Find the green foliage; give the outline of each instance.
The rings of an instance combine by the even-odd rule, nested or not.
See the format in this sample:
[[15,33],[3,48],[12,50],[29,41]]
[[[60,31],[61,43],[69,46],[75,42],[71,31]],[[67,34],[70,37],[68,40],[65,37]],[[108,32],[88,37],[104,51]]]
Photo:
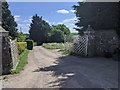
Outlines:
[[48,49],[64,49],[65,47],[63,43],[44,43],[43,46],[44,47]]
[[119,13],[118,15],[119,11],[119,6],[120,6],[118,2],[106,2],[108,3],[104,2],[79,2],[78,5],[73,6],[76,11],[76,17],[78,18],[78,22],[76,23],[77,27],[81,27],[79,28],[84,27],[80,30],[78,29],[76,29],[80,32],[82,30],[86,30],[89,24],[90,25],[91,25],[92,28],[96,30],[103,29],[117,29],[119,25],[118,23],[119,21],[119,15],[118,17]]
[[26,49],[27,45],[27,43],[25,42],[17,42],[18,46],[18,51],[19,55]]
[[29,50],[25,49],[24,52],[23,51],[19,57],[19,62],[16,68],[16,69],[11,70],[11,73],[15,74],[19,73],[23,70],[24,70],[25,65],[29,62],[27,61]]
[[15,21],[14,16],[11,15],[11,11],[9,10],[9,6],[7,2],[2,2],[2,26],[5,30],[9,31],[9,35],[13,38],[11,39],[15,39],[15,36],[16,38],[18,34],[17,31],[17,23]]
[[27,48],[28,50],[32,50],[34,45],[33,40],[27,40]]
[[65,49],[65,44],[63,43],[44,43],[43,46],[44,48],[52,50],[56,49],[60,49],[59,52],[60,53],[64,55],[73,55],[73,53]]
[[63,24],[58,24],[60,25],[55,25],[57,26],[53,25],[52,28],[59,30],[60,30],[66,35],[70,35],[70,31],[68,27],[67,27]]
[[25,34],[21,33],[20,32],[17,38],[17,41],[20,42],[25,42],[26,41],[26,37],[27,37]]
[[72,33],[69,35],[74,36],[79,35],[79,33]]
[[51,28],[49,24],[45,21],[41,18],[43,17],[39,17],[36,13],[36,15],[32,17],[32,22],[30,26],[31,26],[30,29],[29,34],[30,32],[30,39],[32,39],[35,43],[36,41],[38,45],[40,45],[45,42],[47,42],[48,36],[49,31],[50,33]]
[[60,30],[58,30],[54,29],[51,34],[50,38],[50,42],[54,42],[59,43],[64,42],[64,35],[62,31]]

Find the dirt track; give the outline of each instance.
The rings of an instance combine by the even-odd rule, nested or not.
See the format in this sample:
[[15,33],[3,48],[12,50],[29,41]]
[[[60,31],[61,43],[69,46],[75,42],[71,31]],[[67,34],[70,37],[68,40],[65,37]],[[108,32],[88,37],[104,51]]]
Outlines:
[[63,56],[57,53],[53,52],[50,51],[40,46],[36,46],[32,51],[30,51],[28,58],[28,62],[29,62],[25,68],[26,69],[19,74],[13,75],[9,75],[8,77],[8,81],[3,81],[3,87],[6,88],[60,88],[58,87],[67,88],[106,88],[111,87],[109,88],[114,88],[118,87],[118,64],[117,62],[110,59],[100,58],[79,58],[72,56]]

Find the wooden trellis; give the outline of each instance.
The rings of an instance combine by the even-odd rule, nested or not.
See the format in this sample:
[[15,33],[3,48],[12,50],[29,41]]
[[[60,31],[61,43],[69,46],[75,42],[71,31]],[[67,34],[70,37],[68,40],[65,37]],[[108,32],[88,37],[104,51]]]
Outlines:
[[10,42],[11,54],[12,58],[13,68],[15,68],[17,66],[18,62],[18,53],[17,40],[14,40]]
[[88,48],[87,50],[88,42],[88,37],[86,36],[81,36],[77,38],[74,39],[77,39],[76,42],[72,42],[74,43],[73,48],[73,50],[72,50],[75,54],[79,54],[85,56],[87,56],[87,52]]

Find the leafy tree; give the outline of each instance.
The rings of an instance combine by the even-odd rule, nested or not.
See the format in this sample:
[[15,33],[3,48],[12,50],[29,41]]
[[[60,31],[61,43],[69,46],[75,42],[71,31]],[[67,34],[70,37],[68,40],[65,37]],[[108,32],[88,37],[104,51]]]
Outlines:
[[14,16],[11,15],[11,11],[9,10],[9,6],[7,2],[2,2],[2,27],[7,31],[9,31],[9,34],[14,40],[16,36],[17,38],[18,33],[17,32],[18,28],[17,30],[17,23],[15,21]]
[[88,26],[89,25],[96,30],[103,29],[117,29],[119,25],[118,23],[119,21],[119,13],[118,15],[119,6],[118,2],[79,2],[78,5],[73,6],[76,11],[76,18],[77,16],[79,21],[76,23],[77,27],[84,27],[80,30],[81,29],[76,29],[80,32],[82,30],[86,30],[86,29]]
[[58,30],[60,30],[66,35],[70,35],[70,31],[68,27],[67,28],[64,24],[60,24],[58,25],[53,25],[52,27]]
[[59,43],[64,42],[64,33],[60,30],[54,28],[52,31],[50,38],[50,42],[54,42]]
[[36,42],[37,42],[38,45],[40,45],[45,42],[47,42],[48,36],[48,34],[51,29],[50,25],[45,21],[41,18],[43,17],[39,17],[36,13],[36,15],[32,17],[32,23],[31,23],[29,32],[30,34],[30,38]]

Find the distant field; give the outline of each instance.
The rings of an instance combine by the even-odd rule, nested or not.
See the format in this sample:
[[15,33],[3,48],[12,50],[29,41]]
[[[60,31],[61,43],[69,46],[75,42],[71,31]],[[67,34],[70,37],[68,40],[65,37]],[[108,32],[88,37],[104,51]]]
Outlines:
[[80,35],[77,33],[71,33],[71,36]]
[[43,46],[44,47],[48,49],[64,49],[65,47],[64,43],[44,43]]

